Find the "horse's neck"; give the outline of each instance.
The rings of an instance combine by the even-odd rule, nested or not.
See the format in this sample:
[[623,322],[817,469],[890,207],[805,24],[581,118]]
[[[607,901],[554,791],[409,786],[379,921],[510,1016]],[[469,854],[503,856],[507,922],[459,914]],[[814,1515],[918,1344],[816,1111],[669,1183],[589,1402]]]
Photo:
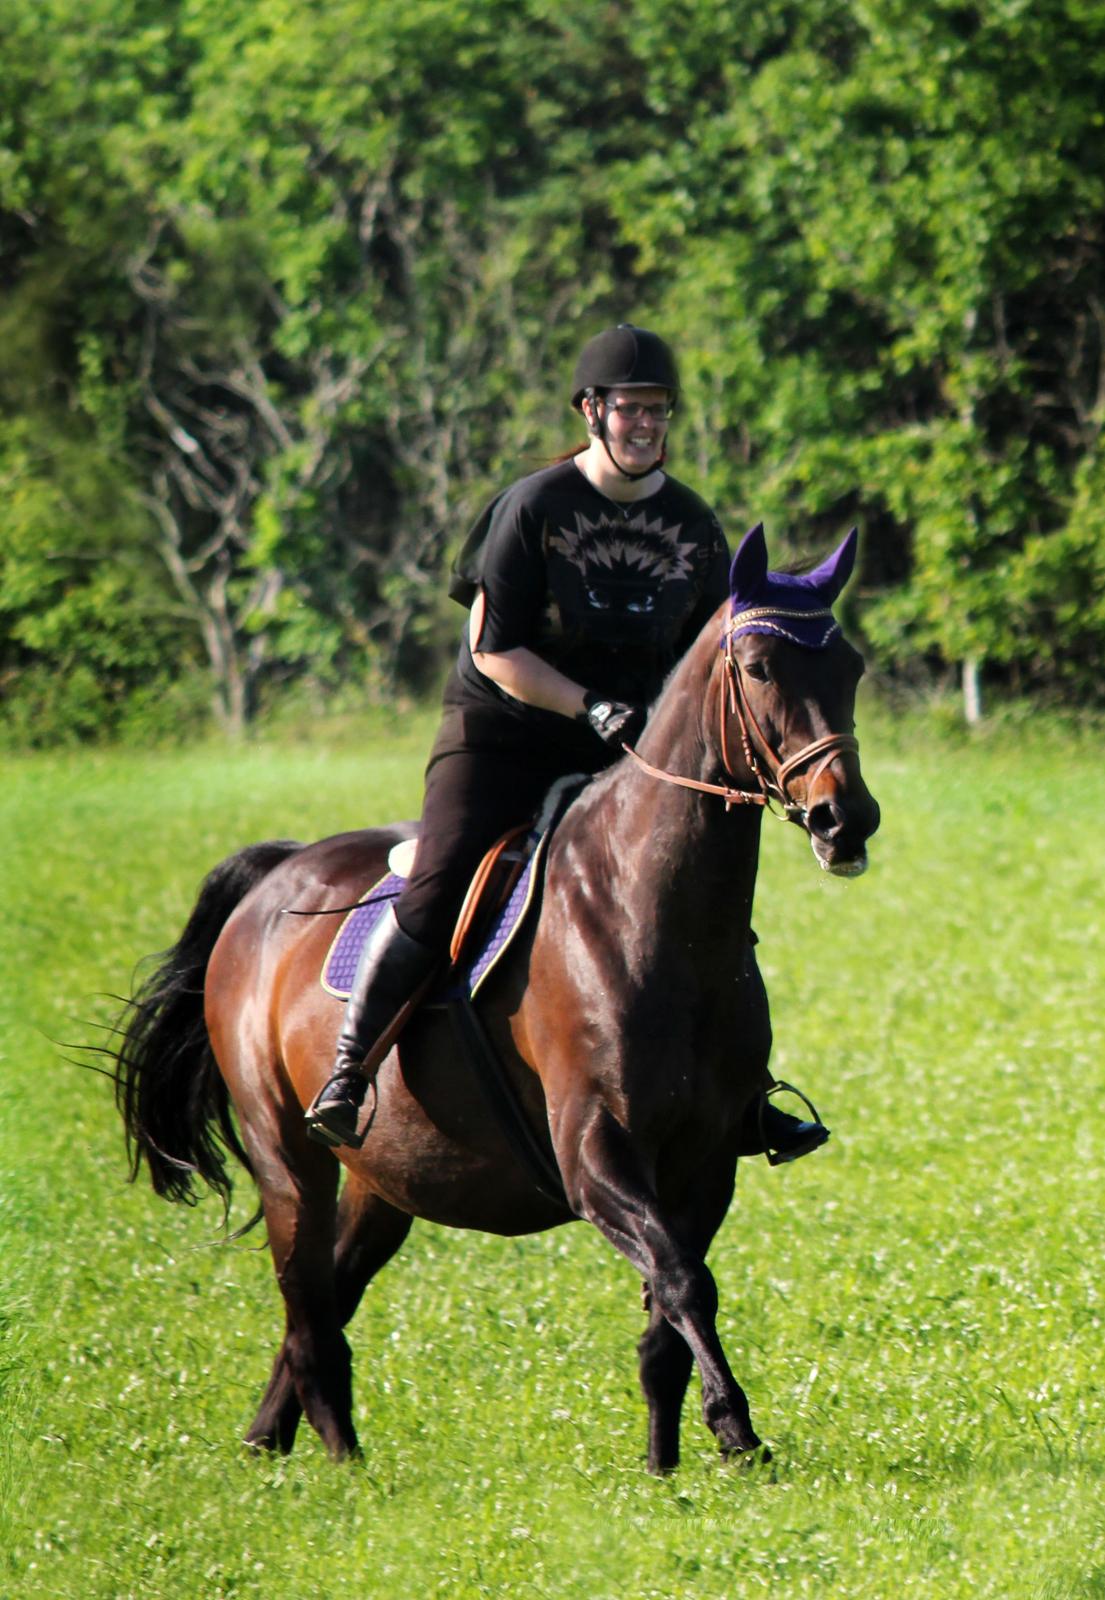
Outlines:
[[[722,799],[669,783],[645,773],[628,756],[584,794],[576,837],[584,870],[588,853],[602,861],[602,879],[608,884],[616,913],[686,940],[742,943],[747,940],[758,861],[761,808],[743,805],[727,812]],[[699,644],[668,683],[641,742],[640,753],[653,767],[704,782],[715,782],[723,775],[717,741],[720,716],[714,667],[717,646],[708,654]]]

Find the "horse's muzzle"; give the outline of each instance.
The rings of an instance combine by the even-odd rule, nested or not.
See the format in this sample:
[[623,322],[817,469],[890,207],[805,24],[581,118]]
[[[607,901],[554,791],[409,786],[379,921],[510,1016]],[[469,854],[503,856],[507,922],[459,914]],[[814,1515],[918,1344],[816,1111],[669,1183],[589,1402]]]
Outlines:
[[822,870],[841,877],[857,877],[867,870],[868,860],[866,842],[878,828],[880,820],[879,806],[865,789],[860,796],[836,794],[819,799],[809,810],[804,819],[813,851]]
[[816,842],[811,840],[815,855],[822,870],[839,877],[857,877],[865,873],[870,863],[865,849],[860,856],[851,859],[834,861],[824,858],[818,850]]

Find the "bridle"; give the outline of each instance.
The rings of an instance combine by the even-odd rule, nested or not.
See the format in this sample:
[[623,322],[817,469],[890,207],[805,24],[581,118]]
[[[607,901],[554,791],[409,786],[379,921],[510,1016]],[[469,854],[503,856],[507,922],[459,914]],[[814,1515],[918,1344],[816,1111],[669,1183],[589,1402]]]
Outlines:
[[[710,783],[675,774],[647,763],[629,744],[622,747],[640,768],[657,779],[724,799],[727,812],[734,805],[756,805],[764,807],[783,820],[806,820],[807,808],[792,797],[789,786],[793,778],[813,764],[807,775],[807,792],[837,755],[858,753],[858,740],[852,734],[830,733],[805,746],[784,761],[778,758],[755,716],[748,699],[742,670],[733,648],[735,632],[750,621],[747,611],[729,617],[723,642],[723,668],[719,676],[719,714],[721,759],[725,775],[736,782],[729,753],[728,726],[731,716],[738,721],[743,757],[758,786],[756,791]],[[771,619],[792,615],[803,619],[832,617],[830,610],[788,613],[772,608]],[[757,614],[757,620],[764,621],[767,614]],[[786,632],[781,626],[772,631]]]

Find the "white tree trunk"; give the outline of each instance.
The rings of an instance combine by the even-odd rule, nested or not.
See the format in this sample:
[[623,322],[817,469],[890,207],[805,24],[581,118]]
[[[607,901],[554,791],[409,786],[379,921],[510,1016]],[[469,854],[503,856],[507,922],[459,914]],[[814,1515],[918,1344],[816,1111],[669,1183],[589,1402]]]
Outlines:
[[962,685],[965,719],[968,725],[976,725],[982,721],[983,715],[980,675],[981,664],[977,657],[969,657],[962,663]]

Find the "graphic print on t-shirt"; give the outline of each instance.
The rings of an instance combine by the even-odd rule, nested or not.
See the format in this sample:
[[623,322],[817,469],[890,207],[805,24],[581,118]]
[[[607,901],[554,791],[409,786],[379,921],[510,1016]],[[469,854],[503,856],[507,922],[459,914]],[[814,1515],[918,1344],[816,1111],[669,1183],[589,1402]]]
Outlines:
[[665,525],[663,519],[644,508],[632,515],[616,516],[604,514],[591,518],[576,510],[573,527],[550,529],[548,541],[551,600],[547,621],[555,627],[555,612],[559,612],[560,629],[569,634],[581,626],[594,641],[614,645],[657,640],[662,635],[661,603],[665,585],[680,590],[694,576],[695,541],[681,541],[682,523]]

